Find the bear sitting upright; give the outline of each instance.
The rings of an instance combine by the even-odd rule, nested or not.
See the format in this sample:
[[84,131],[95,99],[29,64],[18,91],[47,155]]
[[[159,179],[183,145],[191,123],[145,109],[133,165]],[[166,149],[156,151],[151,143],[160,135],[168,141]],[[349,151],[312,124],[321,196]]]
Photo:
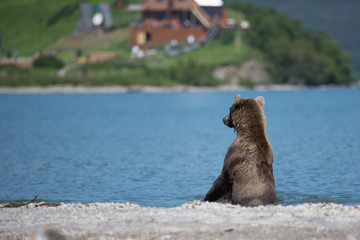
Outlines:
[[225,157],[222,172],[213,184],[213,185],[206,195],[203,201],[215,201],[223,197],[227,197],[231,198],[233,204],[238,204],[246,206],[253,206],[270,204],[274,204],[277,200],[273,175],[273,167],[272,169],[273,155],[272,148],[266,137],[265,126],[265,117],[262,107],[266,101],[261,96],[254,99],[249,98],[241,100],[240,95],[236,95],[235,100],[230,109],[230,113],[223,120],[224,124],[230,128],[234,128],[237,134],[236,138],[229,148]]

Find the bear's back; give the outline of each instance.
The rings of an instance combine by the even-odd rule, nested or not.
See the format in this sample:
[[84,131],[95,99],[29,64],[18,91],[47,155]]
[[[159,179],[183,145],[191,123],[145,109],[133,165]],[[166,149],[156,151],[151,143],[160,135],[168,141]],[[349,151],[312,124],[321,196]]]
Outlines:
[[228,174],[229,178],[232,183],[232,201],[234,204],[249,205],[263,205],[276,202],[276,197],[273,174],[272,163],[273,154],[271,146],[265,138],[262,144],[254,143],[242,141],[240,139],[236,139],[232,145],[230,146],[224,162],[224,174]]

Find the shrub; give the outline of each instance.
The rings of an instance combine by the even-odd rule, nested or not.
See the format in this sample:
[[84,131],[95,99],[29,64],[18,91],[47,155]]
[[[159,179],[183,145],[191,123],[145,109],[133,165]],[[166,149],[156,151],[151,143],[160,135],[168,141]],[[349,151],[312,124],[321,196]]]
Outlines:
[[334,84],[351,84],[355,79],[351,76],[350,59],[328,35],[323,32],[319,32],[315,33],[302,27],[299,21],[291,19],[286,15],[278,13],[271,7],[266,7],[256,8],[252,4],[232,2],[229,6],[233,9],[240,11],[247,17],[254,29],[244,34],[245,38],[249,45],[264,53],[270,67],[269,69],[272,76],[273,80],[279,83],[288,83],[294,80],[309,85]]
[[77,3],[68,4],[59,9],[57,12],[50,17],[49,17],[47,21],[47,25],[50,26],[54,24],[59,20],[62,18],[70,16],[74,11],[78,9],[79,2],[75,2]]
[[54,68],[59,69],[63,67],[64,65],[64,63],[60,60],[57,58],[53,56],[43,56],[38,58],[34,61],[33,66],[37,68]]
[[193,60],[190,59],[184,62],[180,61],[174,66],[169,69],[166,75],[173,81],[182,84],[186,85],[203,86],[215,86],[220,83],[212,76],[212,70],[211,66],[203,65],[204,64],[199,64]]
[[253,88],[257,85],[256,84],[253,80],[246,78],[243,78],[239,79],[238,83],[239,85],[251,88]]
[[233,30],[227,29],[223,31],[220,35],[220,40],[222,44],[229,44],[233,43],[235,36],[235,34]]

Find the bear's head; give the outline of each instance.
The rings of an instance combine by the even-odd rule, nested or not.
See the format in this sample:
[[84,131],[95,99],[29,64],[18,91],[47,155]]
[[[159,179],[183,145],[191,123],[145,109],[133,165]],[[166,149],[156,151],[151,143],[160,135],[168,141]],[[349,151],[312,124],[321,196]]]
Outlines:
[[259,127],[265,129],[265,118],[264,113],[262,108],[265,102],[265,100],[261,95],[255,99],[249,98],[241,99],[240,95],[236,95],[234,102],[230,109],[230,113],[222,119],[225,125],[238,131],[242,129],[256,129],[260,130]]

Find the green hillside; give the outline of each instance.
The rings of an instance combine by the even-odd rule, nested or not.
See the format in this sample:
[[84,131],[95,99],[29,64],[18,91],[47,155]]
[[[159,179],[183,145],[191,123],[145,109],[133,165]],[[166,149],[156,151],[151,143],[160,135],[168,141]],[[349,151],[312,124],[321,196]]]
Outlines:
[[[174,85],[178,84],[197,85],[215,85],[229,83],[226,79],[221,81],[214,78],[212,73],[216,68],[224,66],[231,66],[238,69],[244,61],[254,59],[262,64],[270,75],[270,83],[318,85],[325,84],[351,84],[354,80],[351,75],[349,60],[348,56],[341,51],[337,44],[324,33],[315,33],[301,27],[299,22],[277,12],[271,8],[257,8],[250,4],[231,3],[225,6],[229,16],[238,20],[246,19],[251,21],[252,26],[250,31],[244,32],[233,30],[223,30],[216,39],[207,46],[172,58],[164,57],[164,47],[160,46],[155,49],[160,53],[157,57],[135,62],[129,59],[130,53],[128,46],[128,24],[131,20],[130,14],[125,7],[121,9],[112,8],[112,12],[114,20],[114,31],[102,34],[100,38],[96,33],[79,37],[79,41],[75,45],[71,40],[71,35],[76,27],[79,13],[79,1],[70,0],[54,1],[37,0],[32,1],[20,0],[3,0],[0,6],[0,31],[2,35],[2,42],[1,49],[3,54],[7,49],[14,51],[18,49],[20,56],[31,56],[39,50],[46,54],[58,49],[62,49],[54,61],[60,60],[67,65],[76,63],[76,49],[83,49],[83,56],[90,52],[105,51],[116,52],[119,58],[108,62],[92,64],[86,64],[69,72],[65,78],[58,77],[57,73],[58,69],[37,65],[31,69],[25,70],[10,68],[5,68],[6,72],[5,77],[0,77],[0,85],[9,85],[13,86],[24,85],[73,84],[92,85]],[[248,79],[239,77],[234,83],[252,86],[258,83]],[[89,0],[92,6],[100,1]],[[102,1],[113,4],[114,0]]]
[[[77,24],[79,13],[79,8],[78,6],[80,1],[74,0],[48,1],[43,0],[2,0],[0,6],[0,32],[2,35],[2,51],[17,49],[22,56],[31,56],[37,51],[44,49],[51,44],[55,42],[61,37],[71,35],[75,29]],[[120,10],[114,8],[113,11],[115,26],[124,26],[129,22],[130,16],[125,8]],[[88,0],[87,3],[94,5],[100,2],[97,0]],[[114,0],[101,0],[101,2],[108,2],[112,4]]]
[[3,0],[0,6],[0,30],[3,36],[2,43],[2,49],[5,50],[9,49],[10,50],[18,49],[21,55],[32,55],[37,51],[42,49],[53,42],[58,38],[66,34],[71,34],[75,26],[74,25],[77,17],[75,11],[71,13],[68,17],[60,19],[55,23],[51,25],[48,25],[48,20],[67,2],[75,2],[73,1],[51,1],[51,4],[47,4],[47,1],[39,0],[41,1],[13,0]]

